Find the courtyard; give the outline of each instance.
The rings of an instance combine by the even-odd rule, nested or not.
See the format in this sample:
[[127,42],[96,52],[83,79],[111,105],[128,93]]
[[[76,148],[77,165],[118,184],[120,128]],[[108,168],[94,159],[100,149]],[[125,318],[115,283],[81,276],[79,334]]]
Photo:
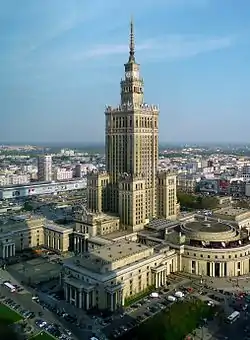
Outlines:
[[58,263],[50,261],[47,258],[39,257],[38,258],[32,259],[25,262],[19,263],[14,264],[9,267],[9,272],[16,278],[29,283],[34,284],[41,282],[47,281],[54,278],[58,278],[60,273],[61,267]]

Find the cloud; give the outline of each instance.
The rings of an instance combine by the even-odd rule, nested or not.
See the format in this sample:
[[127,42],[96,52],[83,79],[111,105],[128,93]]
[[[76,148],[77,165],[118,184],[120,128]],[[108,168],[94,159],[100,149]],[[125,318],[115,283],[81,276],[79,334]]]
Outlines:
[[[140,55],[142,51],[148,53],[142,53],[143,58],[149,61],[172,60],[193,57],[202,54],[228,48],[234,44],[235,38],[230,36],[228,37],[205,37],[197,35],[181,35],[178,34],[174,35],[168,35],[163,38],[148,40],[136,46],[136,50]],[[128,51],[128,45],[112,44],[101,44],[99,45],[95,45],[89,48],[88,51],[74,55],[73,60],[96,59],[102,59],[102,58],[115,56],[121,54],[126,54]]]

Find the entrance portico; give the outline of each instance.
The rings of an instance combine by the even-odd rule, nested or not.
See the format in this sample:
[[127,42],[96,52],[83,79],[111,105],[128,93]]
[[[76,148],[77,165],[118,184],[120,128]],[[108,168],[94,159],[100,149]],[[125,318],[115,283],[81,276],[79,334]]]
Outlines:
[[159,288],[166,285],[166,281],[167,271],[166,265],[162,265],[156,268],[153,268],[151,269],[154,276],[154,278],[155,288]]
[[7,243],[2,243],[1,248],[1,255],[3,256],[0,256],[4,259],[15,256],[15,243],[11,242]]
[[93,307],[94,305],[94,286],[83,282],[79,282],[78,280],[71,278],[64,278],[64,290],[65,298],[66,302],[68,302],[78,308],[87,310]]
[[107,308],[112,312],[118,309],[124,305],[123,290],[123,286],[121,283],[117,283],[117,284],[113,286],[109,286],[105,288],[106,294],[107,304]]

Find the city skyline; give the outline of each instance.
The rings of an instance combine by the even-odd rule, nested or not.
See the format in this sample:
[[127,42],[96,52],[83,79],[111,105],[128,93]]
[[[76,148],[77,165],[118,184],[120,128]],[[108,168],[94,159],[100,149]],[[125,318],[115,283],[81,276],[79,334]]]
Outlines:
[[104,4],[97,0],[90,3],[58,1],[27,2],[25,7],[13,0],[2,5],[1,13],[0,54],[0,99],[2,104],[0,133],[2,142],[61,142],[65,141],[104,143],[104,105],[117,105],[119,81],[123,75],[122,65],[127,61],[129,21],[132,12],[135,22],[136,48],[137,61],[143,66],[141,71],[144,78],[147,102],[160,104],[160,142],[233,142],[249,142],[247,135],[247,128],[250,121],[247,114],[249,103],[247,92],[249,84],[249,48],[248,39],[250,26],[248,11],[250,4],[237,6],[235,1],[195,0],[146,1],[142,9],[128,0],[127,7],[121,11],[122,1],[108,1]]

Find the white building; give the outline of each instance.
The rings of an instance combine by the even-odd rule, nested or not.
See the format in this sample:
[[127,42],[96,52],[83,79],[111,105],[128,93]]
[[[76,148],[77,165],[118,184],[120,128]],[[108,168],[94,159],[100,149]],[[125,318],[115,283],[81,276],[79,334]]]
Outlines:
[[43,155],[38,157],[38,181],[51,181],[52,179],[52,156],[50,155]]
[[69,180],[73,178],[73,172],[70,168],[69,170],[65,168],[57,168],[54,172],[54,180],[58,181],[65,180]]
[[0,177],[0,186],[15,185],[27,184],[30,183],[30,175],[28,174],[7,174],[9,175],[4,175]]

